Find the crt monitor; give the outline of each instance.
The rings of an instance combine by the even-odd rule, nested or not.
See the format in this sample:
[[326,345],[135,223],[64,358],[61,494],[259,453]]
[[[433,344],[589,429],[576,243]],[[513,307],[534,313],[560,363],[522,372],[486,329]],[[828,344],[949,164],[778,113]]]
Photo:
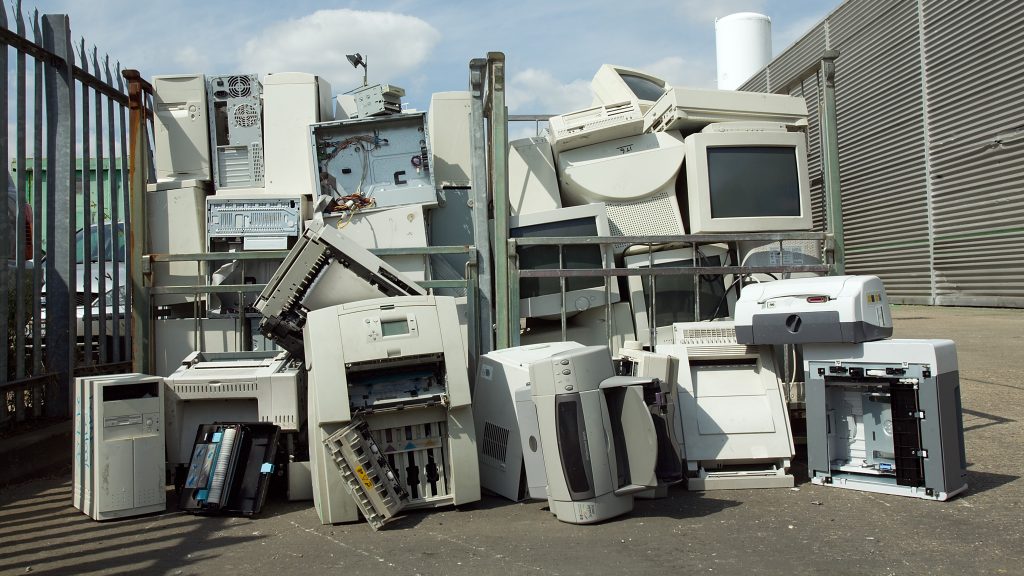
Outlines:
[[688,206],[689,230],[690,234],[810,230],[813,226],[809,187],[806,138],[802,132],[764,131],[704,132],[687,136],[685,140],[686,200],[684,205]]
[[591,87],[594,97],[594,105],[608,105],[626,101],[638,104],[641,113],[645,113],[671,87],[662,79],[639,70],[615,65],[606,64],[601,66],[591,81]]
[[[628,276],[629,293],[638,340],[649,344],[651,326],[656,327],[657,343],[672,343],[672,324],[679,322],[689,322],[728,317],[735,299],[734,292],[729,291],[733,275],[698,275],[698,291],[694,290],[694,274],[673,274],[669,275]],[[728,248],[725,244],[698,246],[696,262],[691,247],[674,248],[652,252],[635,253],[624,257],[624,265],[628,268],[670,268],[699,266],[706,267],[719,267],[732,265]],[[699,317],[695,313],[698,297],[694,295],[699,293]],[[655,310],[653,324],[651,320],[652,303]],[[653,282],[654,298],[650,297]]]
[[[593,237],[610,235],[606,210],[603,202],[520,215],[510,218],[509,238]],[[563,309],[560,278],[520,278],[520,316],[530,318],[559,318]],[[566,277],[565,282],[564,310],[567,317],[607,302],[604,277]],[[597,245],[570,245],[563,248],[561,266],[565,269],[598,269],[614,267],[611,248]],[[518,266],[520,270],[558,269],[560,265],[558,246],[517,246]],[[620,298],[616,280],[609,279],[611,302],[618,302]]]
[[636,236],[655,235],[681,235],[685,233],[676,194],[676,182],[685,154],[684,138],[677,132],[647,133],[593,144],[561,153],[557,159],[560,188],[563,202],[568,205],[580,205],[605,201],[611,230],[614,235]]

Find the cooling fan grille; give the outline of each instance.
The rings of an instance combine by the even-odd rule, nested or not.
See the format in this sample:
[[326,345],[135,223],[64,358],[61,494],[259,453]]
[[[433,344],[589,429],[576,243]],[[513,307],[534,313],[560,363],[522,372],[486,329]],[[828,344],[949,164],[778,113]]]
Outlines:
[[233,108],[232,115],[234,125],[241,127],[251,127],[256,125],[259,120],[259,113],[255,105],[248,103],[242,103]]
[[250,77],[246,76],[231,76],[228,81],[228,92],[231,97],[247,97],[251,95],[252,90]]

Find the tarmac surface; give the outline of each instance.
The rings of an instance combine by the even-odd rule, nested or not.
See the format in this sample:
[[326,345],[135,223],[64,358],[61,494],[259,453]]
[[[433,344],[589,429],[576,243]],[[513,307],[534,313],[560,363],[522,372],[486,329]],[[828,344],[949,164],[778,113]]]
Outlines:
[[950,338],[957,341],[969,472],[969,491],[944,503],[810,485],[803,461],[796,461],[797,489],[690,492],[675,486],[667,499],[638,501],[632,513],[595,526],[574,526],[557,521],[542,502],[512,503],[490,495],[467,508],[409,513],[377,533],[364,523],[322,527],[311,504],[269,500],[258,518],[195,517],[178,511],[104,523],[94,522],[71,506],[70,467],[63,474],[0,489],[0,574],[229,574],[276,575],[331,573],[372,574],[695,574],[1024,574],[1024,367],[1024,310],[1011,310],[894,306],[895,337]]

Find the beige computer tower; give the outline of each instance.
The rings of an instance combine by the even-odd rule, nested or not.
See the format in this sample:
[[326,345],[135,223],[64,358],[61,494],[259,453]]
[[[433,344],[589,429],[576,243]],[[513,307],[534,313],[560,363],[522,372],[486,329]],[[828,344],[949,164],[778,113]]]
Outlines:
[[[185,180],[181,181],[164,181],[148,185],[146,203],[148,231],[147,238],[147,254],[192,254],[205,252],[206,221],[206,197],[212,190],[210,180]],[[157,287],[205,284],[205,265],[197,261],[177,262],[151,262],[153,274],[152,286]],[[158,307],[193,302],[197,297],[190,295],[176,295],[155,295],[152,303]]]
[[431,167],[437,187],[470,187],[472,183],[472,161],[471,96],[469,92],[441,92],[432,95],[427,118],[433,163]]
[[268,74],[263,80],[264,148],[264,191],[269,195],[282,195],[301,194],[312,197],[316,191],[314,154],[310,139],[310,125],[319,122],[333,120],[331,86],[325,79],[311,74],[294,72]]
[[155,113],[154,132],[154,161],[157,180],[211,180],[211,160],[206,85],[205,77],[200,74],[154,76],[152,84]]

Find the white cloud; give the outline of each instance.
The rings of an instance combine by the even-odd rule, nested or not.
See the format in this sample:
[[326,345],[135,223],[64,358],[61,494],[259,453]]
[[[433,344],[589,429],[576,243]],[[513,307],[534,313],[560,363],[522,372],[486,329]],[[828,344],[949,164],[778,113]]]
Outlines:
[[642,70],[663,79],[673,86],[700,88],[713,88],[715,84],[715,72],[705,61],[694,61],[675,56],[669,56],[639,68]]
[[592,103],[589,80],[578,79],[565,83],[554,77],[548,70],[529,68],[513,75],[507,86],[507,104],[510,111],[514,113],[539,114],[560,114],[587,107]]
[[194,46],[186,46],[174,53],[173,58],[176,65],[183,69],[192,70],[208,70],[210,67],[210,62],[206,51],[199,50]]
[[314,73],[325,77],[337,91],[344,91],[360,85],[363,69],[355,70],[344,55],[358,52],[368,57],[370,82],[392,81],[404,73],[417,69],[425,62],[442,35],[435,28],[417,17],[398,13],[337,9],[333,10],[320,10],[303,17],[275,23],[267,27],[246,43],[239,53],[239,69],[266,72],[296,71]]

